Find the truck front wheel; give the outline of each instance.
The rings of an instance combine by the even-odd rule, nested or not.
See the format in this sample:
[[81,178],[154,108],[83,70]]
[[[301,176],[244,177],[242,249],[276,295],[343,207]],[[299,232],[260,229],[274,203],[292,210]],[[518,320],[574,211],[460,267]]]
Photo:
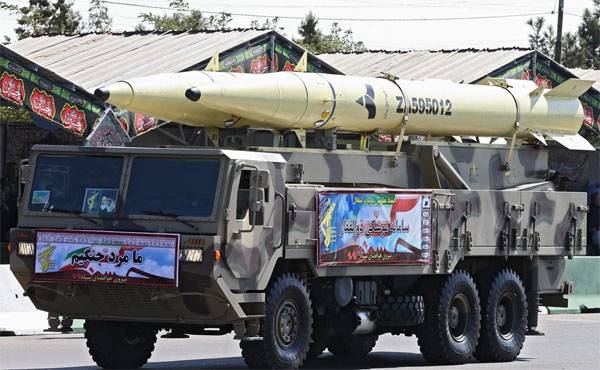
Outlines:
[[430,282],[431,286],[427,286],[425,300],[425,322],[417,327],[418,344],[425,359],[433,364],[458,364],[465,363],[471,359],[477,345],[479,335],[481,314],[480,303],[476,286],[471,276],[466,271],[456,271],[442,281],[437,280]]
[[101,321],[88,320],[84,323],[86,343],[90,354],[95,363],[100,367],[107,369],[127,369],[142,367],[150,357],[153,351],[157,332],[156,328],[146,324],[136,323]]
[[259,341],[242,341],[240,345],[242,349],[242,355],[250,368],[300,368],[306,359],[311,339],[313,324],[313,315],[311,301],[306,283],[295,274],[283,274],[269,288],[267,292],[265,316],[261,321],[260,332],[264,338]]
[[481,362],[504,362],[514,360],[519,354],[525,340],[525,335],[527,324],[527,304],[523,285],[518,275],[512,269],[504,269],[497,274],[488,286],[481,287],[482,315],[482,322],[481,335],[475,355]]

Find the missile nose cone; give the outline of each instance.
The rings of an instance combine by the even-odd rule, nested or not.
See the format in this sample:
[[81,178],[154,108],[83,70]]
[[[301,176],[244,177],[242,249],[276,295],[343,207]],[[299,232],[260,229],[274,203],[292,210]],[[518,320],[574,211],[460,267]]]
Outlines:
[[192,101],[198,101],[201,97],[201,91],[200,89],[196,87],[193,87],[186,90],[185,93],[186,98],[187,98]]
[[107,101],[111,104],[116,106],[120,108],[127,108],[131,103],[134,96],[134,89],[131,84],[125,81],[120,81],[113,84],[107,86],[103,86],[98,88],[94,91],[94,95],[100,99]]
[[98,88],[94,91],[94,95],[98,98],[104,101],[108,100],[110,96],[110,92],[107,88],[103,87],[99,88]]

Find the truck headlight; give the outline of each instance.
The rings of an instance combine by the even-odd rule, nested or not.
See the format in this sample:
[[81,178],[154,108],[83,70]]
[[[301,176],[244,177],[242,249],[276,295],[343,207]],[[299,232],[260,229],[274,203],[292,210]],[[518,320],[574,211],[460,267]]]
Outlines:
[[35,243],[31,242],[18,242],[17,254],[21,256],[33,256],[35,252]]
[[179,257],[180,261],[189,262],[202,262],[203,254],[203,250],[201,249],[184,249],[180,250],[180,255]]

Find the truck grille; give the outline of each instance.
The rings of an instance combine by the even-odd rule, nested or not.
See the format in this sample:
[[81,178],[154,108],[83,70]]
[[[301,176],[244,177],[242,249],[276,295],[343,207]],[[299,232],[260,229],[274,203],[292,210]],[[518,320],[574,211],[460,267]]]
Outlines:
[[168,300],[151,300],[152,297],[156,295],[158,291],[156,288],[135,286],[137,287],[124,286],[102,285],[90,285],[90,303],[97,307],[97,312],[105,315],[118,314],[123,314],[124,311],[134,311],[137,316],[156,316],[172,310]]

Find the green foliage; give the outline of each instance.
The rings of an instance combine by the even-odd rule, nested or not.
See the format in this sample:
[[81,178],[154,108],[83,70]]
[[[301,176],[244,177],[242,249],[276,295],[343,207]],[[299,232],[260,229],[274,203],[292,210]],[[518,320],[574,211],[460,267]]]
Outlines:
[[578,35],[573,33],[568,32],[563,35],[562,44],[562,57],[561,64],[572,68],[583,65],[583,54],[581,51],[579,43]]
[[18,7],[17,5],[8,3],[4,1],[0,1],[0,10],[7,10],[13,12],[14,12],[18,11]]
[[221,13],[217,15],[213,15],[205,18],[199,10],[190,10],[189,5],[185,0],[176,0],[170,2],[169,7],[176,11],[169,15],[157,15],[153,13],[143,13],[139,15],[141,22],[136,27],[137,31],[147,30],[146,25],[150,30],[159,31],[177,31],[200,30],[229,30],[228,25],[232,19],[230,13]]
[[318,26],[318,20],[315,15],[311,10],[306,16],[299,27],[298,32],[302,38],[300,42],[306,45],[319,45],[322,39],[323,35]]
[[261,29],[265,29],[274,30],[281,29],[278,24],[279,22],[279,17],[275,17],[271,19],[267,19],[261,24],[260,25],[258,20],[252,20],[250,24],[250,28]]
[[112,18],[108,14],[108,9],[105,3],[101,0],[90,0],[89,17],[89,21],[87,26],[87,30],[91,32],[100,33],[105,33],[111,31],[112,23]]
[[363,51],[367,49],[362,41],[354,41],[353,37],[353,33],[351,29],[343,30],[338,23],[333,23],[329,34],[325,34],[318,28],[318,19],[314,13],[309,12],[297,30],[302,38],[294,41],[300,44],[307,49],[315,54],[343,52],[347,53]]
[[545,23],[545,18],[541,17],[529,19],[526,23],[531,27],[532,31],[529,35],[529,41],[530,47],[550,56],[553,55],[554,46],[556,41],[555,32],[551,24],[544,29]]
[[582,67],[587,68],[600,69],[600,23],[599,19],[600,9],[600,1],[596,0],[595,3],[595,10],[593,12],[588,9],[585,10],[583,16],[583,20],[578,29],[578,34],[580,47],[580,51],[582,54],[582,61],[583,59]]
[[[561,49],[562,59],[561,63],[567,67],[573,68],[577,67],[600,69],[600,0],[593,0],[593,9],[585,9],[582,17],[582,21],[576,33],[565,33],[562,37],[562,45]],[[556,41],[555,32],[551,25],[545,27],[545,19],[541,17],[540,18],[530,19],[526,22],[531,28],[531,32],[529,35],[529,41],[530,47],[536,49],[549,56],[553,56],[555,51]]]
[[33,123],[31,116],[29,111],[21,107],[17,107],[10,105],[6,105],[2,102],[0,102],[0,121],[4,122],[19,123]]
[[65,0],[58,0],[53,3],[47,0],[29,0],[29,6],[20,8],[18,12],[20,16],[18,20],[18,26],[15,31],[19,39],[28,37],[52,34],[58,34],[71,35],[79,32],[83,26],[80,14],[72,9],[72,3]]

